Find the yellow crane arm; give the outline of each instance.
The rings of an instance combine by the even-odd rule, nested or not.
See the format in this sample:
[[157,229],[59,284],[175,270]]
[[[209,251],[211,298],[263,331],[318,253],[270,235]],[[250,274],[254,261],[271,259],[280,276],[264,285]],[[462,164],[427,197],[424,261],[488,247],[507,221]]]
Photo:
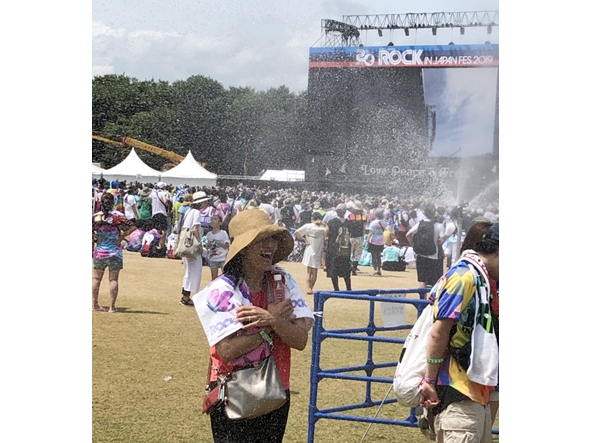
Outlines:
[[124,144],[138,148],[161,156],[176,163],[177,164],[184,160],[184,157],[180,155],[149,144],[133,138],[127,136],[123,136],[122,141]]
[[116,145],[122,147],[127,145],[149,152],[156,154],[171,161],[173,167],[184,160],[184,157],[178,154],[149,144],[127,136],[123,136],[121,143],[114,140],[97,135],[92,134],[92,138],[107,143]]
[[108,143],[116,145],[123,147],[124,145],[123,143],[119,142],[103,137],[96,135],[93,134],[92,137],[94,139],[102,141]]

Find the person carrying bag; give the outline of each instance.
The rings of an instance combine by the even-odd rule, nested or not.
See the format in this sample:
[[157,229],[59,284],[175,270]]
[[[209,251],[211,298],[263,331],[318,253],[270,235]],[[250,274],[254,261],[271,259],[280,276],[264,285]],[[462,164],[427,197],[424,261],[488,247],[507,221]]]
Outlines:
[[[261,359],[257,365],[250,365],[242,369],[235,368],[228,374],[218,374],[218,384],[212,389],[207,389],[207,394],[204,400],[203,413],[210,413],[216,407],[223,403],[226,416],[232,420],[251,419],[272,412],[286,403],[287,397],[272,352],[273,341],[271,336],[262,331],[261,333],[264,341],[254,352],[259,353]],[[208,379],[210,379],[211,363],[210,360]]]
[[202,260],[201,256],[203,249],[201,241],[202,233],[200,223],[200,213],[198,208],[201,202],[208,200],[208,196],[203,192],[195,192],[192,196],[185,195],[183,201],[183,207],[179,209],[180,219],[178,226],[180,230],[173,252],[175,256],[181,257],[185,271],[183,279],[182,297],[179,303],[185,306],[194,306],[190,295],[199,291],[200,287],[202,272]]
[[214,443],[282,442],[286,427],[290,408],[290,383],[291,349],[301,350],[305,349],[313,322],[313,315],[301,290],[291,275],[274,264],[287,258],[293,249],[294,242],[290,231],[272,223],[264,211],[248,210],[235,215],[229,225],[230,245],[222,275],[216,278],[193,298],[199,319],[207,337],[210,353],[211,367],[207,381],[207,393],[202,409],[209,414]]
[[194,259],[202,253],[202,245],[200,240],[195,234],[191,228],[182,228],[178,236],[173,252],[176,257],[184,257]]

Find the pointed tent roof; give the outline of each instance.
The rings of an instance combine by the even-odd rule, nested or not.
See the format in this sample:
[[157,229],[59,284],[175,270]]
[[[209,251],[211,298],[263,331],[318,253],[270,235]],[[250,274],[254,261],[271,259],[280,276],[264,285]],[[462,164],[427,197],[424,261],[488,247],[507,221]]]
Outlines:
[[162,173],[150,167],[141,160],[137,154],[134,148],[132,148],[128,156],[119,164],[103,172],[103,176],[130,176],[134,177],[140,175],[143,177],[159,177]]
[[207,185],[215,185],[216,183],[217,175],[203,168],[194,158],[191,151],[189,150],[184,160],[179,164],[173,168],[167,171],[162,173],[162,179],[173,184]]
[[96,166],[97,165],[92,164],[92,175],[99,175],[105,171],[105,170],[101,168]]

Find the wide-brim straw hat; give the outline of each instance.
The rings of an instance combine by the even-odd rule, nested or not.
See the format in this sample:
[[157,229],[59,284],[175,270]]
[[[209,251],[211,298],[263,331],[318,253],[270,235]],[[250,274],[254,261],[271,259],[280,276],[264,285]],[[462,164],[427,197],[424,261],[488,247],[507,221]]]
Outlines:
[[256,210],[241,211],[231,219],[228,227],[230,239],[230,247],[227,254],[226,261],[226,265],[237,255],[244,249],[251,244],[269,237],[275,237],[279,243],[276,251],[273,256],[272,264],[275,264],[287,258],[294,248],[294,240],[289,230],[285,228],[273,224],[268,216],[264,211]]
[[139,194],[140,198],[146,198],[150,196],[152,191],[148,188],[146,186],[139,191]]

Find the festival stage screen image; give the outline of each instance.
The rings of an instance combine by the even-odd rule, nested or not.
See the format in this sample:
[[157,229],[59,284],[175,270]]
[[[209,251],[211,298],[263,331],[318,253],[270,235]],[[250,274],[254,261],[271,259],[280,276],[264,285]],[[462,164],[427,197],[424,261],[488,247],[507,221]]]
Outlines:
[[465,68],[461,69],[453,68],[422,69],[424,88],[424,97],[427,108],[435,114],[435,131],[430,155],[434,157],[457,157],[461,158],[493,153],[497,91],[498,68]]

